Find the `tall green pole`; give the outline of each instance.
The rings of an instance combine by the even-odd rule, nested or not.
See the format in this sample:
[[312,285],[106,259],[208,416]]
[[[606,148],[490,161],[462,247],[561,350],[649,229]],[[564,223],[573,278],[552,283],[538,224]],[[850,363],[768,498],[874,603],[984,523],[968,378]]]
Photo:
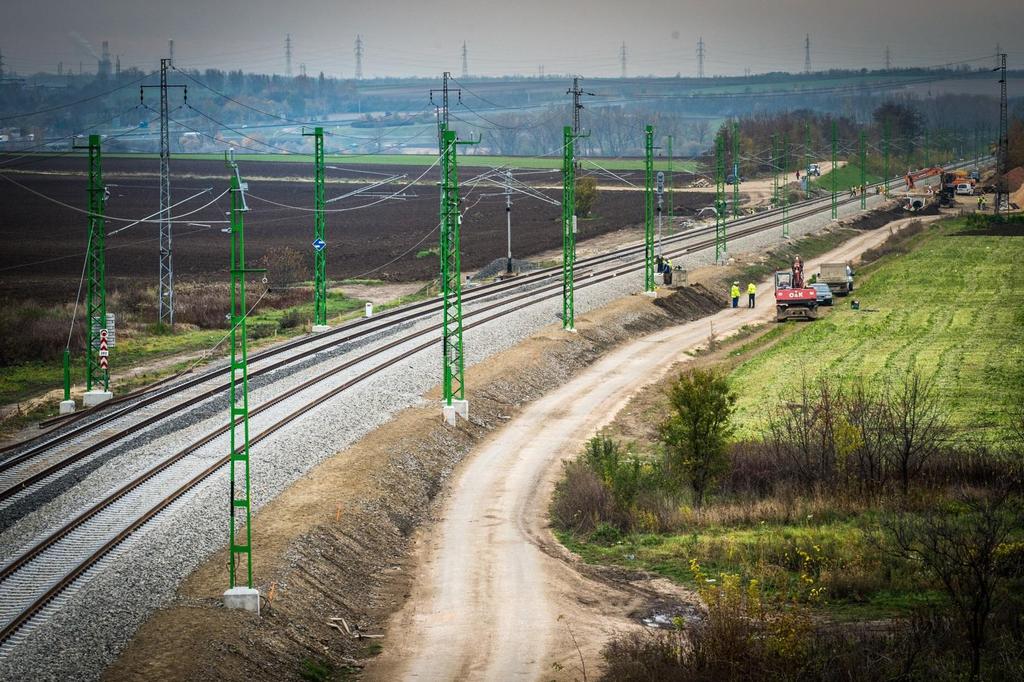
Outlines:
[[780,164],[778,142],[777,134],[771,134],[771,156],[772,178],[772,198],[771,202],[772,208],[778,208],[780,205],[779,198],[779,176]]
[[715,205],[716,221],[715,244],[715,263],[724,263],[727,258],[727,205],[725,197],[725,162],[724,137],[721,130],[716,137],[716,194]]
[[246,275],[263,271],[263,269],[246,269],[243,214],[248,210],[245,195],[246,186],[242,181],[232,150],[225,153],[225,161],[231,173],[230,198],[231,249],[230,270],[231,285],[230,316],[231,380],[229,386],[230,449],[229,454],[230,507],[229,556],[229,585],[232,590],[239,585],[238,564],[240,557],[245,561],[245,586],[253,588],[252,566],[251,491],[247,348],[247,326]]
[[570,331],[574,330],[574,277],[576,222],[575,211],[575,169],[573,128],[566,125],[563,129],[563,188],[562,211],[563,251],[562,276],[563,309],[562,314],[563,329]]
[[70,362],[70,350],[66,348],[62,355],[63,359],[62,365],[63,373],[63,401],[71,401],[71,395],[70,391],[71,385]]
[[109,368],[104,368],[108,359],[100,356],[101,331],[105,330],[107,313],[105,279],[105,204],[107,190],[103,183],[102,168],[101,139],[99,135],[90,135],[88,141],[88,187],[89,231],[87,251],[87,285],[86,308],[87,317],[86,380],[87,391],[92,391],[94,387],[102,386],[103,391],[109,391]]
[[314,255],[314,326],[322,328],[327,326],[326,250],[325,230],[326,226],[325,199],[325,190],[324,185],[325,177],[323,127],[315,127],[313,133],[302,132],[304,136],[314,136],[314,237],[313,241]]
[[655,291],[655,258],[654,225],[655,204],[654,199],[653,139],[654,133],[653,126],[647,125],[645,129],[645,191],[644,195],[645,203],[644,223],[645,233],[645,254],[644,291],[650,293]]
[[789,238],[790,234],[789,223],[789,200],[787,188],[788,166],[789,157],[788,138],[788,134],[784,132],[782,140],[782,169],[781,169],[783,181],[781,189],[781,198],[783,238]]
[[838,169],[837,160],[837,123],[833,119],[831,127],[831,218],[835,221],[838,217],[838,205],[837,201],[838,197],[837,173]]
[[672,218],[674,215],[673,196],[674,192],[673,173],[673,136],[668,134],[667,139],[668,166],[667,168],[667,196],[669,223],[670,232],[671,234]]
[[859,151],[860,173],[860,185],[859,189],[860,199],[860,208],[865,211],[866,207],[867,196],[866,187],[866,144],[865,133],[862,128],[859,133]]
[[[477,142],[459,140],[455,132],[445,126],[442,131],[442,161],[440,255],[443,298],[442,350],[443,354],[443,399],[445,406],[450,408],[454,401],[464,402],[465,398],[460,238],[461,222],[457,164],[457,146],[461,144],[476,144]],[[468,412],[463,412],[463,417],[468,417]]]
[[929,129],[925,126],[924,133],[924,167],[931,167],[931,157],[929,147],[930,140],[929,139]]
[[740,163],[739,158],[740,154],[739,133],[739,128],[738,121],[734,121],[732,128],[732,163],[733,181],[732,210],[733,218],[739,218],[739,213],[740,195],[739,191],[740,181]]
[[890,130],[888,120],[883,122],[883,151],[884,161],[883,165],[884,181],[884,191],[887,196],[890,188],[890,145],[889,140]]
[[806,173],[808,166],[816,160],[812,158],[812,141],[810,124],[808,121],[805,125],[805,138],[804,163],[805,199],[809,199],[811,190],[810,183],[810,178]]

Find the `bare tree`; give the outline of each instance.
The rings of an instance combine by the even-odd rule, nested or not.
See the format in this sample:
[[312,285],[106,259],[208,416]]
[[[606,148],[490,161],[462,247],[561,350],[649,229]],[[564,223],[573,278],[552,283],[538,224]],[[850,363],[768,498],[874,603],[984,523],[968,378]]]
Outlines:
[[898,513],[882,522],[891,538],[891,550],[898,557],[919,564],[943,586],[956,612],[956,617],[964,629],[971,652],[971,675],[975,680],[980,676],[982,658],[987,638],[987,622],[1003,581],[997,566],[997,553],[1012,532],[1024,522],[1020,499],[1010,494],[1010,487],[1006,486],[1003,490],[982,495],[961,493],[956,504],[941,510],[931,510],[920,514]]
[[892,439],[889,456],[893,467],[900,477],[901,488],[904,495],[908,493],[910,481],[920,473],[925,464],[941,447],[942,442],[949,432],[949,416],[943,408],[933,377],[925,378],[915,371],[908,371],[896,386],[890,384],[885,391],[885,425]]
[[836,428],[841,415],[839,407],[843,401],[842,392],[826,378],[821,378],[813,383],[804,376],[801,381],[800,388],[794,400],[783,402],[778,409],[770,413],[767,422],[765,440],[780,462],[788,464],[805,490],[812,490],[817,484],[830,484],[834,481],[836,458]]
[[871,393],[863,381],[858,379],[850,388],[846,396],[844,415],[847,422],[854,429],[856,436],[851,456],[859,491],[862,497],[873,499],[880,494],[887,484],[890,471],[886,461],[886,454],[891,448],[889,431],[885,428],[886,418],[885,406],[878,396]]

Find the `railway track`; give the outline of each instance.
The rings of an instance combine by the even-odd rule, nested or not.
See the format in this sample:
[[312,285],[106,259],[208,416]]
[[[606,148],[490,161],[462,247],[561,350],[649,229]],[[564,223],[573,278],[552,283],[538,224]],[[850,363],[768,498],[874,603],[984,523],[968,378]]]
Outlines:
[[[126,483],[44,537],[0,570],[0,658],[6,654],[71,596],[69,589],[151,520],[226,465],[229,458],[225,455],[210,462],[191,456],[229,430],[227,424],[198,439]],[[303,398],[285,415],[255,433],[250,442],[253,447],[323,403],[409,357],[437,345],[438,323],[376,346],[280,394],[249,411],[251,418],[292,399],[347,371],[369,363],[361,372],[310,398]],[[467,331],[525,308],[561,296],[561,282],[544,283],[556,274],[549,270],[532,274],[537,288],[510,295],[467,312]],[[642,245],[579,261],[578,268],[586,271],[575,287],[579,290],[643,268],[643,258],[628,258],[643,251]],[[679,257],[714,245],[713,229],[703,229],[665,239],[667,257]],[[782,220],[763,221],[770,213],[730,224],[732,240],[778,227]],[[415,306],[419,318],[436,310],[437,301],[428,301],[392,311],[390,324],[395,324]],[[803,202],[788,218],[795,221],[823,210],[815,206],[831,202],[828,198]],[[522,279],[512,287],[478,288],[466,294],[480,292],[480,300],[524,285]],[[356,322],[311,339],[316,341],[364,326]],[[325,348],[318,343],[315,350],[303,349],[309,355]],[[846,198],[841,205],[858,200]],[[390,357],[378,359],[394,350]],[[220,373],[210,372],[207,379]],[[336,338],[327,345],[337,345]]]
[[[184,392],[228,376],[225,367],[203,373],[139,398],[137,402],[122,407],[0,460],[0,507],[20,493],[53,478],[71,466],[94,455],[151,425],[178,414],[184,410],[221,395],[229,387],[226,381],[208,386],[189,396],[182,396]],[[345,343],[362,339],[401,324],[411,324],[427,318],[440,310],[440,300],[430,299],[384,312],[374,317],[360,319],[320,334],[295,340],[252,356],[249,375],[251,380],[267,375]],[[518,278],[472,288],[464,293],[464,302],[472,303],[531,286],[540,286],[560,274],[560,268],[554,267],[531,272]],[[642,244],[578,260],[577,272],[643,252]],[[712,233],[714,228],[700,228],[696,230],[662,239],[667,246]],[[773,210],[732,222],[731,227],[760,222],[778,212]],[[805,209],[829,200],[815,199],[798,205]],[[57,448],[64,444],[78,446],[72,453],[65,453]],[[161,409],[146,413],[147,409],[162,402],[171,402]],[[810,214],[805,210],[792,216],[794,220]],[[141,419],[125,424],[136,415],[142,415]]]

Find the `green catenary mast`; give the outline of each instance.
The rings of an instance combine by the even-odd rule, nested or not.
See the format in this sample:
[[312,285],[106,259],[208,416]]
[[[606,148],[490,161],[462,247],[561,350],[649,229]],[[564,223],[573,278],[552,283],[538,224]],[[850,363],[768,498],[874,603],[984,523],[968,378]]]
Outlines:
[[739,217],[740,191],[739,192],[740,180],[740,163],[739,156],[740,152],[739,135],[739,126],[738,121],[734,121],[732,127],[732,169],[733,177],[732,208],[732,214],[734,219]]
[[312,243],[314,251],[314,326],[321,329],[327,326],[326,250],[325,228],[326,224],[324,179],[325,178],[323,127],[315,127],[312,133],[303,132],[303,135],[314,137],[314,238]]
[[575,211],[575,169],[573,128],[566,125],[563,129],[563,188],[562,211],[563,252],[562,275],[562,295],[563,309],[562,314],[563,330],[574,330],[574,277],[576,224]]
[[107,310],[105,282],[105,206],[107,190],[103,183],[102,170],[101,139],[99,135],[90,135],[88,143],[89,168],[88,185],[89,232],[87,250],[87,288],[86,305],[87,321],[86,370],[86,385],[87,391],[102,387],[103,391],[109,391],[109,369],[101,368],[100,347],[101,330],[105,330]]
[[866,178],[866,146],[865,133],[862,128],[859,133],[859,151],[860,173],[860,185],[859,189],[860,199],[860,208],[865,211],[866,208],[867,195],[866,188],[867,183]]
[[780,161],[777,134],[771,134],[771,156],[772,178],[772,195],[771,204],[772,208],[777,208],[780,206],[779,185],[779,179]]
[[838,217],[838,198],[837,173],[838,169],[837,160],[837,125],[834,119],[831,126],[831,218],[835,221]]
[[724,136],[720,130],[716,138],[716,194],[715,205],[716,221],[715,244],[715,263],[723,263],[727,257],[727,228],[726,224],[727,212],[727,204],[725,198],[725,185]]
[[443,413],[450,424],[454,424],[456,413],[468,419],[468,405],[465,399],[460,237],[461,221],[457,163],[457,147],[461,144],[476,144],[476,141],[459,141],[456,132],[445,127],[442,132],[441,173],[441,213],[440,256],[443,303],[442,338],[443,381]]
[[242,180],[232,150],[225,153],[225,161],[231,173],[230,200],[231,249],[230,270],[231,285],[230,318],[231,379],[229,389],[230,450],[229,455],[230,509],[229,553],[229,586],[232,591],[244,584],[250,591],[253,587],[252,567],[251,492],[247,349],[247,326],[246,275],[265,271],[246,268],[243,215],[248,209],[245,197],[247,186]]
[[673,196],[674,192],[673,171],[673,135],[667,135],[667,152],[668,156],[667,175],[667,197],[669,224],[669,233],[672,234],[672,218],[674,214]]
[[654,181],[653,158],[653,139],[654,131],[653,126],[648,125],[645,129],[645,190],[644,194],[645,204],[644,221],[645,233],[645,253],[644,290],[649,293],[655,291],[654,265],[655,259],[654,230]]
[[781,198],[783,238],[789,238],[790,234],[789,223],[789,200],[787,186],[789,152],[788,143],[788,135],[784,132],[782,142],[782,152],[781,156],[782,166],[781,171],[782,177]]
[[890,167],[889,162],[890,158],[889,137],[889,122],[887,120],[883,122],[883,155],[884,191],[887,196],[890,188]]

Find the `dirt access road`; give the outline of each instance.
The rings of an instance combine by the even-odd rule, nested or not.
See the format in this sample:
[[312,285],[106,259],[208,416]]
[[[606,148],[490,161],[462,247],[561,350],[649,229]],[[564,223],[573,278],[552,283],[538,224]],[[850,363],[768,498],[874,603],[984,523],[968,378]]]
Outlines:
[[[619,348],[555,391],[534,402],[470,456],[457,476],[438,523],[418,537],[415,585],[404,607],[391,619],[383,655],[367,669],[368,679],[464,680],[580,678],[581,659],[592,673],[602,646],[611,632],[635,626],[628,613],[636,607],[636,598],[584,577],[572,567],[573,559],[557,542],[548,529],[547,506],[563,461],[579,451],[584,441],[608,423],[638,389],[659,379],[689,357],[684,352],[706,343],[712,323],[716,335],[727,336],[743,326],[773,319],[770,284],[762,282],[760,305],[754,309],[724,310],[711,317],[670,328]],[[811,273],[823,262],[852,260],[909,221],[899,221],[857,237],[806,266]]]

